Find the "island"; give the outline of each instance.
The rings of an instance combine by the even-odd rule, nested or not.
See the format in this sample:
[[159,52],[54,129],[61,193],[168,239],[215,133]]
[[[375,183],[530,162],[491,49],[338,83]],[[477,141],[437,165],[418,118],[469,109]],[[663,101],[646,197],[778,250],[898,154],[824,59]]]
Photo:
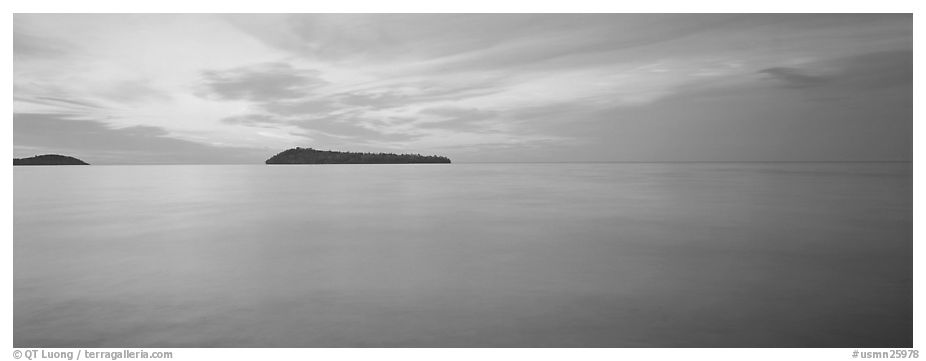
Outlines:
[[265,161],[266,164],[401,164],[424,163],[451,163],[450,159],[446,157],[433,155],[429,156],[423,156],[419,154],[368,153],[332,151],[328,150],[326,151],[297,147],[296,148],[285,150]]
[[13,158],[13,166],[28,165],[89,165],[89,164],[79,159],[73,157],[55,154],[47,154],[43,155],[39,155],[27,158]]

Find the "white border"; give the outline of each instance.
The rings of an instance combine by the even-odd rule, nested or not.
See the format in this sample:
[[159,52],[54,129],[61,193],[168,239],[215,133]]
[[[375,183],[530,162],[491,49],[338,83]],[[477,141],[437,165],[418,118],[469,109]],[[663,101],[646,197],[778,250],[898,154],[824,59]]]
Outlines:
[[[194,12],[228,12],[251,13],[286,12],[575,12],[797,12],[887,12],[914,13],[914,67],[919,68],[922,52],[916,41],[924,29],[914,1],[766,1],[759,4],[743,1],[637,1],[631,2],[574,0],[548,1],[520,1],[478,0],[447,2],[419,0],[354,0],[320,1],[268,0],[234,3],[223,1],[160,0],[152,1],[84,0],[77,1],[56,0],[13,0],[9,6],[10,10],[3,18],[7,29],[12,29],[12,12],[160,12],[171,13]],[[569,359],[596,360],[639,359],[781,360],[788,359],[824,359],[849,360],[853,349],[538,349],[247,349],[180,349],[144,349],[148,351],[165,350],[174,352],[174,360],[192,360],[218,358],[238,360],[315,358],[330,359],[462,360],[485,359],[521,359],[558,360]],[[1,180],[8,191],[4,193],[5,217],[2,233],[5,241],[2,272],[2,316],[7,326],[2,329],[8,357],[12,360],[12,283],[13,277],[12,228],[12,166],[8,165]],[[6,53],[7,85],[5,89],[8,109],[6,114],[12,114],[12,31],[2,40]],[[914,300],[923,301],[923,266],[926,260],[920,250],[914,253]],[[914,191],[914,249],[924,234],[922,211],[923,195]],[[914,160],[922,158],[923,148],[916,146],[922,138],[919,106],[914,104]],[[914,309],[914,348],[923,347],[923,311]],[[3,143],[7,159],[12,158],[12,121],[4,129]],[[914,166],[914,189],[922,189],[923,169]],[[914,71],[914,100],[922,94],[918,72]]]

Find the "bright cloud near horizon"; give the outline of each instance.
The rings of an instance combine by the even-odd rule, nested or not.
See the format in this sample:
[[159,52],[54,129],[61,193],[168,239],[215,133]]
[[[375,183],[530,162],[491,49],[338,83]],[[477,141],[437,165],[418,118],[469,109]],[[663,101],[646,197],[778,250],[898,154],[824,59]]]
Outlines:
[[14,157],[51,153],[72,155],[94,164],[169,163],[259,163],[282,150],[296,146],[352,151],[440,154],[457,161],[717,161],[912,160],[912,15],[906,14],[204,14],[14,14]]

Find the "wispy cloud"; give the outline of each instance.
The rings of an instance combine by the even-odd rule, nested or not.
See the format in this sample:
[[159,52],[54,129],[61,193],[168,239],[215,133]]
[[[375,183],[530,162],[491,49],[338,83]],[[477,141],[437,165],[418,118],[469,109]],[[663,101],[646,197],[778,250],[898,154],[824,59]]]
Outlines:
[[107,100],[121,104],[134,104],[152,101],[167,101],[172,98],[171,94],[161,89],[158,89],[150,85],[152,82],[148,80],[126,80],[117,82],[111,86],[103,88],[98,94]]
[[774,67],[759,71],[759,73],[763,73],[768,75],[772,78],[779,81],[784,84],[784,86],[792,88],[802,88],[811,87],[823,84],[827,82],[827,78],[823,76],[810,75],[805,73],[799,69],[786,67]]
[[287,63],[277,62],[243,67],[223,71],[209,70],[203,72],[204,84],[207,91],[204,95],[229,100],[243,100],[262,101],[301,98],[307,95],[314,89],[328,83],[319,77],[319,72],[311,69],[297,69]]
[[13,43],[15,56],[23,58],[50,58],[62,56],[68,52],[69,44],[52,38],[45,38],[36,36],[21,32],[14,31],[14,36]]

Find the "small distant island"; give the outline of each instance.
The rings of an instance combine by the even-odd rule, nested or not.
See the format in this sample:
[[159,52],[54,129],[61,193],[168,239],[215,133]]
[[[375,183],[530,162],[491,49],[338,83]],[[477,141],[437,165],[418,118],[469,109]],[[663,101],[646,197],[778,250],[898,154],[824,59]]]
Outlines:
[[424,163],[451,163],[450,159],[446,157],[433,155],[429,156],[423,156],[419,154],[368,153],[364,153],[333,151],[324,151],[307,148],[296,147],[296,148],[286,150],[266,160],[265,164],[401,164]]
[[79,159],[73,157],[55,154],[47,154],[43,155],[39,155],[27,158],[13,158],[13,166],[28,165],[89,165],[89,164]]

